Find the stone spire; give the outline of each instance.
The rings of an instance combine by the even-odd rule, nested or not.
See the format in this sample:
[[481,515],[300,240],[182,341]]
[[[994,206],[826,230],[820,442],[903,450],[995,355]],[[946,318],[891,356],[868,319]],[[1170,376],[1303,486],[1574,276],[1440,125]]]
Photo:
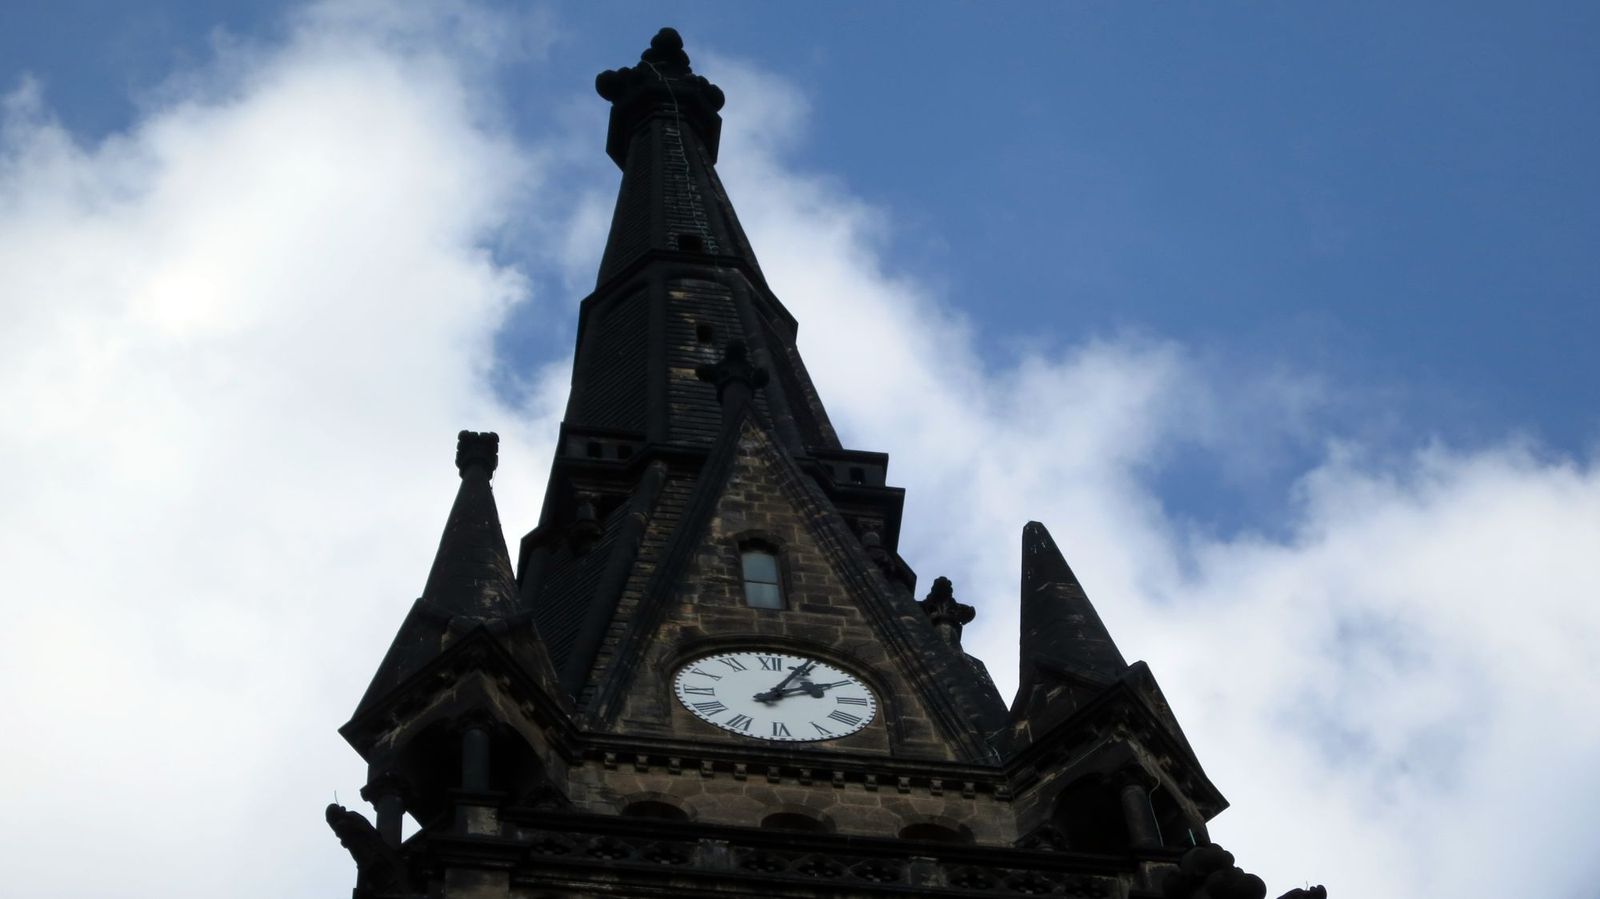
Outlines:
[[724,96],[721,89],[693,71],[679,34],[669,27],[659,30],[637,65],[603,72],[595,79],[597,92],[612,104],[605,150],[624,173],[597,284],[602,286],[654,251],[681,254],[693,259],[740,265],[754,282],[763,280],[756,259],[716,171]]
[[1042,669],[1062,673],[1097,682],[1110,682],[1129,668],[1074,573],[1061,554],[1044,525],[1032,521],[1024,527],[1022,544],[1020,666],[1021,694],[1025,696]]

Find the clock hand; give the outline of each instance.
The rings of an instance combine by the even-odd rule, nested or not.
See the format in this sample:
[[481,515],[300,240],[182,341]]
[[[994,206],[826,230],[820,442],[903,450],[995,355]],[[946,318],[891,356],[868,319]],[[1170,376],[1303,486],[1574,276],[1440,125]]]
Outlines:
[[849,683],[848,679],[824,684],[814,684],[806,680],[800,685],[780,690],[775,690],[762,694],[758,694],[757,698],[767,697],[773,699],[791,695],[797,695],[801,693],[808,693],[815,697],[820,697],[825,689]]
[[755,694],[752,699],[763,702],[769,702],[785,695],[792,695],[793,691],[784,690],[788,684],[797,677],[804,677],[817,662],[812,661],[800,666],[796,666],[786,677],[770,690]]

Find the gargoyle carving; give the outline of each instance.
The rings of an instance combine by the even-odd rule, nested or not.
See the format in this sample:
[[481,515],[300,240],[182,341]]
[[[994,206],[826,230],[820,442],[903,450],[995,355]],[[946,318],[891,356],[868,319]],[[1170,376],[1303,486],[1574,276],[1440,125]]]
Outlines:
[[[1169,874],[1163,883],[1163,896],[1167,899],[1264,899],[1267,887],[1260,878],[1245,872],[1234,864],[1234,856],[1218,845],[1208,844],[1191,848],[1181,858],[1178,870]],[[1294,889],[1279,899],[1326,899],[1327,891],[1323,886],[1307,889]]]
[[392,897],[409,896],[411,891],[405,867],[395,850],[386,843],[373,825],[362,815],[337,804],[328,804],[325,814],[327,822],[356,863],[358,871],[357,895]]

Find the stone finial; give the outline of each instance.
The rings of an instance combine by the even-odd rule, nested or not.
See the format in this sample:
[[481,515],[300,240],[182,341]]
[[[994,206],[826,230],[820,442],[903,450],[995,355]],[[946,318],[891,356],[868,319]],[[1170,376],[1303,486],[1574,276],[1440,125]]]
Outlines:
[[718,363],[699,366],[696,370],[697,377],[716,386],[718,400],[725,409],[748,400],[756,390],[767,384],[768,374],[766,369],[755,364],[750,360],[747,345],[741,340],[733,340],[726,345],[723,358]]
[[918,603],[939,634],[949,645],[959,648],[962,627],[975,618],[975,607],[956,601],[953,592],[953,583],[946,577],[937,577],[934,582],[928,596]]
[[616,103],[627,98],[630,92],[643,87],[662,86],[674,91],[692,91],[702,96],[712,111],[719,111],[725,103],[725,97],[721,89],[703,77],[694,74],[681,37],[674,28],[661,28],[651,41],[650,47],[641,53],[639,66],[603,71],[596,79],[596,89],[602,98]]
[[486,477],[491,477],[497,467],[498,455],[498,435],[493,432],[475,432],[464,430],[458,433],[458,443],[456,457],[456,465],[462,477],[465,477],[472,468],[480,468]]
[[598,94],[613,104],[612,119],[607,142],[607,152],[619,166],[624,166],[629,136],[638,124],[658,112],[670,114],[679,120],[691,124],[699,134],[714,163],[720,136],[720,110],[726,101],[722,90],[702,76],[693,73],[680,35],[673,28],[663,28],[654,37],[649,48],[642,53],[639,65],[601,72],[594,83]]
[[684,45],[681,36],[673,27],[662,27],[651,40],[650,47],[641,54],[641,61],[650,63],[657,66],[671,66],[686,71],[690,70],[690,59],[683,49]]

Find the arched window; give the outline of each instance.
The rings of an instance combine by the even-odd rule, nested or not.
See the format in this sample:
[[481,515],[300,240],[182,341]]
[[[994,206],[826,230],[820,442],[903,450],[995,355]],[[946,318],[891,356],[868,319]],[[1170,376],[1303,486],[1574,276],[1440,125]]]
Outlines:
[[803,814],[791,812],[780,812],[768,816],[761,821],[761,827],[765,829],[771,829],[818,833],[826,832],[827,828],[821,821]]
[[899,839],[949,843],[972,843],[971,834],[958,829],[931,822],[925,822],[910,825],[902,829],[899,834]]
[[688,814],[683,810],[668,803],[656,800],[642,800],[631,803],[622,810],[621,815],[627,817],[647,818],[670,821],[688,821]]
[[777,555],[766,547],[759,544],[751,544],[743,547],[741,551],[742,574],[746,601],[749,607],[765,609],[783,609],[784,605]]

